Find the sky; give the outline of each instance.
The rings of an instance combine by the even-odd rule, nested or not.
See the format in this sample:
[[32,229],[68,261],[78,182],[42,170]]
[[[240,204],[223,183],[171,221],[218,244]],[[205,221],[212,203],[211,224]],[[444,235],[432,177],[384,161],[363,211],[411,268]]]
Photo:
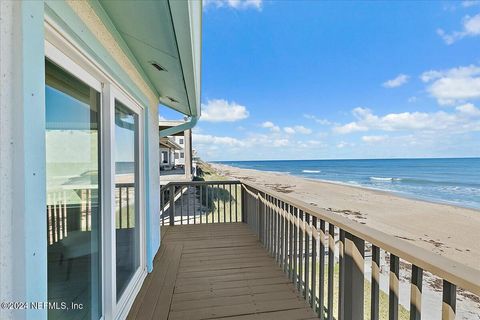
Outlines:
[[[202,116],[193,133],[193,146],[203,160],[325,159],[447,157],[465,157],[480,156],[480,1],[397,1],[346,2],[328,1],[203,0],[202,74]],[[160,108],[161,117],[169,119],[180,118],[166,108]]]

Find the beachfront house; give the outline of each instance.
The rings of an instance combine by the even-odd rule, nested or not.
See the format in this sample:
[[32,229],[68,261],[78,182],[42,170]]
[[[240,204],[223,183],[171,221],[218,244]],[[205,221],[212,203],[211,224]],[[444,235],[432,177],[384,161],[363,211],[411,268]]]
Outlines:
[[125,319],[147,276],[156,267],[153,262],[160,245],[160,229],[158,107],[160,103],[190,117],[179,130],[183,132],[194,125],[200,113],[200,53],[202,5],[200,1],[52,1],[48,0],[26,1],[0,1],[1,81],[1,131],[0,302],[0,319]]
[[[368,226],[291,197],[283,190],[260,187],[247,180],[171,181],[161,187],[158,115],[159,102],[187,115],[187,120],[160,130],[160,137],[175,136],[192,128],[200,115],[200,93],[201,1],[115,1],[111,0],[73,1],[38,0],[34,1],[0,1],[1,67],[0,184],[0,319],[316,319],[363,319],[366,313],[370,319],[421,319],[424,275],[437,277],[436,285],[443,294],[437,299],[439,319],[455,319],[457,292],[480,295],[480,272]],[[400,294],[400,270],[408,274],[410,293],[406,305]],[[388,284],[379,280],[386,266]]]
[[174,170],[177,165],[176,156],[175,158],[176,152],[183,149],[179,144],[175,142],[175,139],[168,137],[160,137],[160,150],[159,148],[160,155],[160,171],[169,170]]
[[[193,177],[193,161],[192,136],[191,129],[188,128],[182,131],[179,131],[173,128],[181,128],[185,123],[185,121],[167,120],[159,120],[159,131],[160,141],[167,139],[171,140],[179,148],[171,148],[171,160],[168,161],[170,165],[168,166],[161,166],[160,179],[162,185],[163,185],[171,181],[191,181]],[[166,159],[167,150],[161,149],[163,159]],[[165,135],[166,132],[168,136]]]

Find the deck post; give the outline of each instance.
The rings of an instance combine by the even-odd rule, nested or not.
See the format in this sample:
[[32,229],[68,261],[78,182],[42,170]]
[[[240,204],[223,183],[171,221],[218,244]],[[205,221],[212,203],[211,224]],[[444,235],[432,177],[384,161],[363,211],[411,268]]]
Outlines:
[[169,222],[170,226],[173,226],[175,221],[174,220],[175,213],[174,212],[174,205],[175,199],[174,191],[174,187],[175,186],[171,185],[169,191],[170,189],[170,198],[169,219],[170,220]]
[[343,319],[349,320],[363,318],[364,310],[364,253],[365,241],[345,231],[344,269],[343,296],[344,302]]
[[443,280],[443,290],[442,313],[442,320],[451,320],[455,319],[456,313],[456,285],[453,284],[445,280]]
[[246,209],[247,211],[246,198],[247,192],[243,189],[247,187],[243,185],[243,188],[241,188],[241,220],[243,223],[247,223],[247,216]]

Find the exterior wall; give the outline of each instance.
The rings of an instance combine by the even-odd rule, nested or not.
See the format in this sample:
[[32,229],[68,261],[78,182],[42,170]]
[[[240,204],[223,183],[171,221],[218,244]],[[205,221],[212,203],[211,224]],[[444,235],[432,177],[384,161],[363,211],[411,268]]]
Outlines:
[[[176,160],[176,164],[179,165],[185,165],[185,137],[183,136],[174,136],[174,139],[176,143],[180,145],[183,149],[181,150],[175,150],[176,158],[178,154],[178,158]],[[180,156],[181,153],[184,153],[184,157],[182,159]],[[181,140],[183,140],[183,143],[181,143]]]
[[[0,42],[1,57],[0,62],[2,82],[0,89],[0,235],[0,301],[47,301],[47,269],[45,163],[45,138],[44,19],[46,15],[51,19],[88,54],[92,55],[97,63],[113,78],[145,106],[144,140],[145,144],[145,172],[146,186],[145,191],[147,239],[147,267],[151,272],[153,259],[160,245],[159,216],[159,195],[158,113],[156,95],[130,61],[125,58],[121,48],[87,2],[39,1],[0,1]],[[47,317],[46,310],[30,310],[12,311],[0,309],[0,319],[43,319]]]
[[[42,1],[0,1],[0,18],[1,57],[0,61],[2,82],[0,89],[1,100],[0,105],[0,174],[1,178],[0,189],[1,209],[0,220],[0,301],[47,301],[46,282],[47,276],[46,265],[45,162],[45,124],[43,19],[44,7]],[[29,310],[10,311],[0,309],[0,319],[46,318],[46,312]]]

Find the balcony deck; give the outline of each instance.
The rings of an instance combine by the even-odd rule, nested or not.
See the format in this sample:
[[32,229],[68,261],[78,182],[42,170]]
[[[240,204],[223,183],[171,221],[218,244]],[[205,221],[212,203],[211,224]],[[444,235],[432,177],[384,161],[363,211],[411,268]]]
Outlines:
[[253,232],[243,223],[202,224],[162,227],[162,244],[154,262],[154,271],[148,275],[128,315],[128,319],[168,319],[172,320],[185,319],[220,319],[239,320],[262,319],[318,319],[310,307],[299,295],[290,281],[262,246]]

